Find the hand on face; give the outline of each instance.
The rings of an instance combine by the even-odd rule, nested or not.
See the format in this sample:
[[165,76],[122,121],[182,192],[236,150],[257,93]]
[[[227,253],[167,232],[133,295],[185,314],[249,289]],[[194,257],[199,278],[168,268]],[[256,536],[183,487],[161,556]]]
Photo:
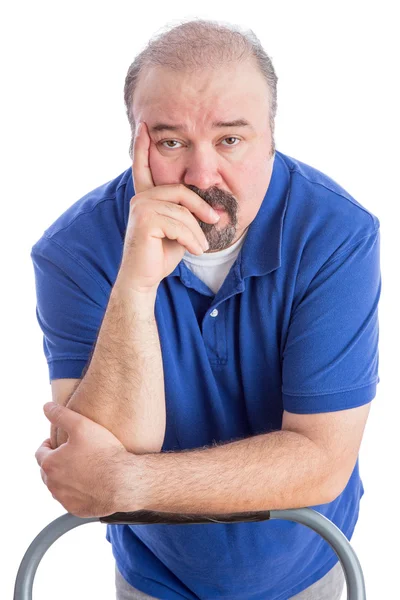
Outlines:
[[215,224],[219,219],[210,206],[197,194],[181,184],[154,185],[149,162],[150,139],[145,122],[142,124],[134,143],[134,159],[132,170],[135,193],[131,200],[129,217],[125,237],[122,261],[117,279],[118,285],[126,287],[133,291],[152,294],[156,291],[161,280],[171,273],[182,258],[186,250],[194,254],[202,254],[209,244],[195,216],[201,221]]

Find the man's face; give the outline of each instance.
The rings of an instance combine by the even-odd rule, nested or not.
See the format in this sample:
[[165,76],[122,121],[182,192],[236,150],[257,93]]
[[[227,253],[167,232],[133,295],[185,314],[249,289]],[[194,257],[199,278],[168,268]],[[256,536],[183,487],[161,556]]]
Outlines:
[[[159,185],[180,183],[197,193],[213,208],[221,206],[224,210],[219,221],[215,225],[202,222],[196,217],[210,245],[208,253],[225,249],[238,240],[256,216],[264,197],[270,181],[273,164],[274,142],[269,121],[268,88],[262,76],[252,63],[242,63],[220,69],[193,73],[179,72],[157,67],[143,73],[134,96],[133,113],[136,124],[140,121],[146,122],[151,140],[149,158],[154,184]],[[232,122],[240,119],[247,121],[250,125],[212,126],[216,122]],[[156,126],[161,124],[178,128],[157,130]]]

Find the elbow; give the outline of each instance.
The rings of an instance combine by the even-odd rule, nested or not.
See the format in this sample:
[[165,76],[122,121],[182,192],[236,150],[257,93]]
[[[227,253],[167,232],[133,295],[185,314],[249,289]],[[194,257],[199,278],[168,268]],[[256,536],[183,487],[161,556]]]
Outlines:
[[165,435],[155,434],[155,432],[145,431],[138,432],[137,427],[116,426],[109,428],[111,432],[123,445],[127,451],[136,455],[152,454],[161,452]]
[[124,441],[123,436],[120,437],[116,436],[121,442],[125,447],[127,451],[136,455],[152,454],[156,453],[160,453],[162,449],[162,444],[147,440],[143,440],[132,442],[132,437],[130,436],[129,440]]
[[124,423],[124,425],[119,424],[118,426],[116,425],[110,430],[124,446],[128,452],[138,455],[161,453],[164,444],[165,434],[165,428],[158,431],[153,430],[149,427],[146,431],[144,427],[138,428],[137,425],[128,427]]
[[331,469],[331,473],[329,489],[329,502],[333,502],[335,500],[343,493],[346,488],[348,484],[352,474],[352,470],[342,468],[342,470],[336,469]]
[[325,493],[326,501],[325,503],[330,503],[334,501],[342,494],[345,489],[347,485],[347,480],[344,484],[342,481],[339,485],[336,479],[335,483],[331,481],[329,485],[325,488],[326,490],[326,495]]

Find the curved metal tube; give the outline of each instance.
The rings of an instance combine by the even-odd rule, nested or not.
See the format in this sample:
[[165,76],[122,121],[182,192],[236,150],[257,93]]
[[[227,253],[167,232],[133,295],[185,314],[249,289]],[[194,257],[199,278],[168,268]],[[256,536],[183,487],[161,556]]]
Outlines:
[[365,583],[360,563],[349,541],[336,525],[323,515],[310,508],[293,509],[210,515],[182,514],[148,511],[141,511],[122,513],[116,513],[105,517],[81,518],[67,513],[56,519],[44,528],[31,543],[22,560],[17,574],[14,592],[14,600],[32,600],[33,581],[39,564],[44,554],[53,543],[66,532],[86,523],[97,522],[112,524],[177,524],[226,523],[278,519],[294,521],[309,527],[321,535],[330,545],[337,555],[344,571],[347,589],[347,600],[366,600]]

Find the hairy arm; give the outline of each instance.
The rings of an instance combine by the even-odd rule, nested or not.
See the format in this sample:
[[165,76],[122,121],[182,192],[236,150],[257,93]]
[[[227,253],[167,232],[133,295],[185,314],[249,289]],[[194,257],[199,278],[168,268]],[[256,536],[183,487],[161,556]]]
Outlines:
[[[128,451],[137,454],[157,452],[161,450],[165,435],[166,417],[163,365],[157,326],[154,313],[156,294],[142,294],[134,292],[119,284],[118,279],[112,290],[90,363],[80,383],[68,402],[67,407],[80,413],[108,429],[121,441]],[[68,439],[66,432],[58,430],[57,437],[57,447]]]
[[[124,512],[143,510],[184,513],[222,513],[285,509],[319,505],[330,502],[339,494],[333,485],[331,460],[328,454],[308,437],[292,431],[275,431],[210,448],[133,457],[131,467],[125,467],[123,497],[119,511]],[[138,466],[141,476],[137,478]]]

